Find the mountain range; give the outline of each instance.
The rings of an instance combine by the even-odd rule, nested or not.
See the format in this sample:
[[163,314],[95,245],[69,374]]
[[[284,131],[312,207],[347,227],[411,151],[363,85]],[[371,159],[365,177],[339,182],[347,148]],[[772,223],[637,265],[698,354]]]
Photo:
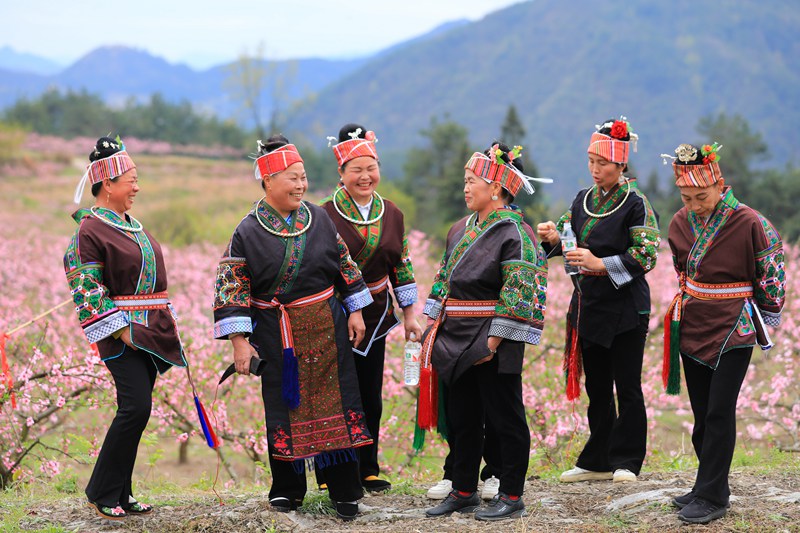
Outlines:
[[[557,183],[543,188],[555,198],[568,198],[580,184],[590,182],[585,165],[586,144],[595,124],[624,114],[640,137],[637,153],[630,158],[641,177],[657,168],[663,181],[670,179],[658,156],[682,142],[702,143],[695,129],[700,117],[715,113],[740,114],[766,139],[774,163],[797,162],[794,152],[799,140],[794,128],[800,119],[800,3],[765,0],[652,2],[647,0],[597,2],[592,0],[530,0],[492,13],[477,21],[457,21],[367,58],[348,60],[303,59],[270,63],[273,74],[284,79],[284,97],[292,103],[284,130],[290,137],[302,135],[324,147],[324,138],[346,122],[359,121],[377,132],[386,161],[399,162],[385,167],[387,175],[399,175],[402,151],[425,141],[419,132],[429,126],[432,117],[447,117],[466,126],[475,149],[484,148],[498,136],[507,107],[514,103],[527,131],[526,150],[543,175],[555,178]],[[126,47],[99,48],[58,73],[47,75],[0,68],[0,107],[7,106],[21,96],[34,96],[50,86],[95,92],[117,105],[131,97],[142,99],[157,90],[170,100],[188,99],[199,109],[233,117],[239,106],[226,87],[230,64],[199,72]]]

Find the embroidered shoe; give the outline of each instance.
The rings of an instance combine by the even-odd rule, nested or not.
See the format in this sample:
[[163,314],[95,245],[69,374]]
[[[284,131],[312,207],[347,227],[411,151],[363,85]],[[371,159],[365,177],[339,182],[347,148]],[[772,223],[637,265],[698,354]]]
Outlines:
[[326,491],[328,490],[328,486],[327,483],[323,483],[319,484],[319,490],[322,491]]
[[627,469],[618,469],[614,471],[612,479],[614,483],[627,482],[633,482],[637,480],[637,475]]
[[452,490],[452,481],[448,479],[443,479],[428,489],[427,494],[428,499],[443,500],[449,495]]
[[678,509],[682,509],[694,500],[695,496],[694,491],[689,491],[691,492],[685,494],[681,496],[674,497],[671,501],[672,505]]
[[486,500],[491,500],[499,493],[500,480],[494,476],[492,476],[485,480],[481,492],[481,499]]
[[279,512],[283,512],[287,513],[298,508],[302,503],[302,501],[298,503],[297,501],[291,500],[286,497],[274,497],[269,500],[270,505],[272,509]]
[[560,482],[576,482],[592,480],[610,480],[614,478],[612,472],[600,472],[587,470],[577,466],[562,473],[560,477]]
[[152,513],[154,509],[153,505],[146,504],[136,501],[129,503],[129,507],[124,509],[128,514],[139,515],[144,515]]
[[485,521],[495,521],[513,518],[518,518],[524,515],[525,511],[525,506],[521,497],[513,501],[509,496],[499,491],[498,493],[486,507],[480,509],[475,512],[475,519]]
[[718,505],[700,497],[695,497],[692,502],[686,505],[678,514],[679,519],[684,522],[696,524],[706,524],[716,519],[723,517],[727,512],[729,505]]
[[128,515],[124,509],[119,506],[113,507],[104,506],[97,503],[89,501],[87,505],[93,508],[99,517],[116,521],[125,519]]
[[431,517],[435,517],[448,516],[454,512],[465,513],[472,513],[479,507],[481,500],[476,491],[467,496],[460,496],[457,490],[452,490],[442,503],[426,511],[426,516]]
[[385,491],[391,488],[391,482],[381,479],[374,475],[370,475],[362,480],[362,484],[363,488],[370,492],[380,492]]

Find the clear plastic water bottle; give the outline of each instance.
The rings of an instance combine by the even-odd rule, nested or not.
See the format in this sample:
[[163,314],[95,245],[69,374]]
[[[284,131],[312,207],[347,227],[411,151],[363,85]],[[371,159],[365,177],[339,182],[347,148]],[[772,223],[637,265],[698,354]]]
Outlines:
[[419,384],[420,374],[420,364],[421,344],[415,341],[415,334],[412,333],[409,341],[405,344],[404,351],[404,366],[403,370],[404,378],[404,384],[410,386],[415,386]]
[[565,270],[568,275],[578,275],[580,268],[572,264],[566,259],[566,252],[577,250],[577,240],[571,226],[571,222],[565,222],[563,229],[560,236],[562,247],[562,251],[564,255],[564,264]]

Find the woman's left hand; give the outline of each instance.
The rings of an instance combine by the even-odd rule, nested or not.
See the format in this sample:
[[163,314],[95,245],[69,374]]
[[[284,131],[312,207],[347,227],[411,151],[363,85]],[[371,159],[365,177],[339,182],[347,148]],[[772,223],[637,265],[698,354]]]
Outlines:
[[475,362],[472,366],[483,364],[492,360],[497,350],[503,339],[500,337],[489,337],[487,341],[487,346],[489,350],[489,355]]
[[566,259],[568,259],[571,264],[589,270],[605,272],[606,268],[601,258],[596,257],[589,249],[583,248],[576,248],[578,249],[566,253]]
[[349,339],[354,346],[358,346],[360,344],[364,337],[366,329],[361,310],[359,310],[350,314],[348,318],[348,327]]

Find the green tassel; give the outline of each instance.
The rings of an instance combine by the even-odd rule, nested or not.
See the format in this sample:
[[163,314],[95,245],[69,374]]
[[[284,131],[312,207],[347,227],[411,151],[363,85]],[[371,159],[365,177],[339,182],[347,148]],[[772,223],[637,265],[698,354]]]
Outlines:
[[666,391],[670,395],[678,395],[680,392],[681,381],[680,366],[680,321],[670,321],[670,365]]
[[417,453],[421,451],[424,446],[425,438],[426,431],[419,427],[415,422],[414,433],[414,437],[412,446],[413,450]]

